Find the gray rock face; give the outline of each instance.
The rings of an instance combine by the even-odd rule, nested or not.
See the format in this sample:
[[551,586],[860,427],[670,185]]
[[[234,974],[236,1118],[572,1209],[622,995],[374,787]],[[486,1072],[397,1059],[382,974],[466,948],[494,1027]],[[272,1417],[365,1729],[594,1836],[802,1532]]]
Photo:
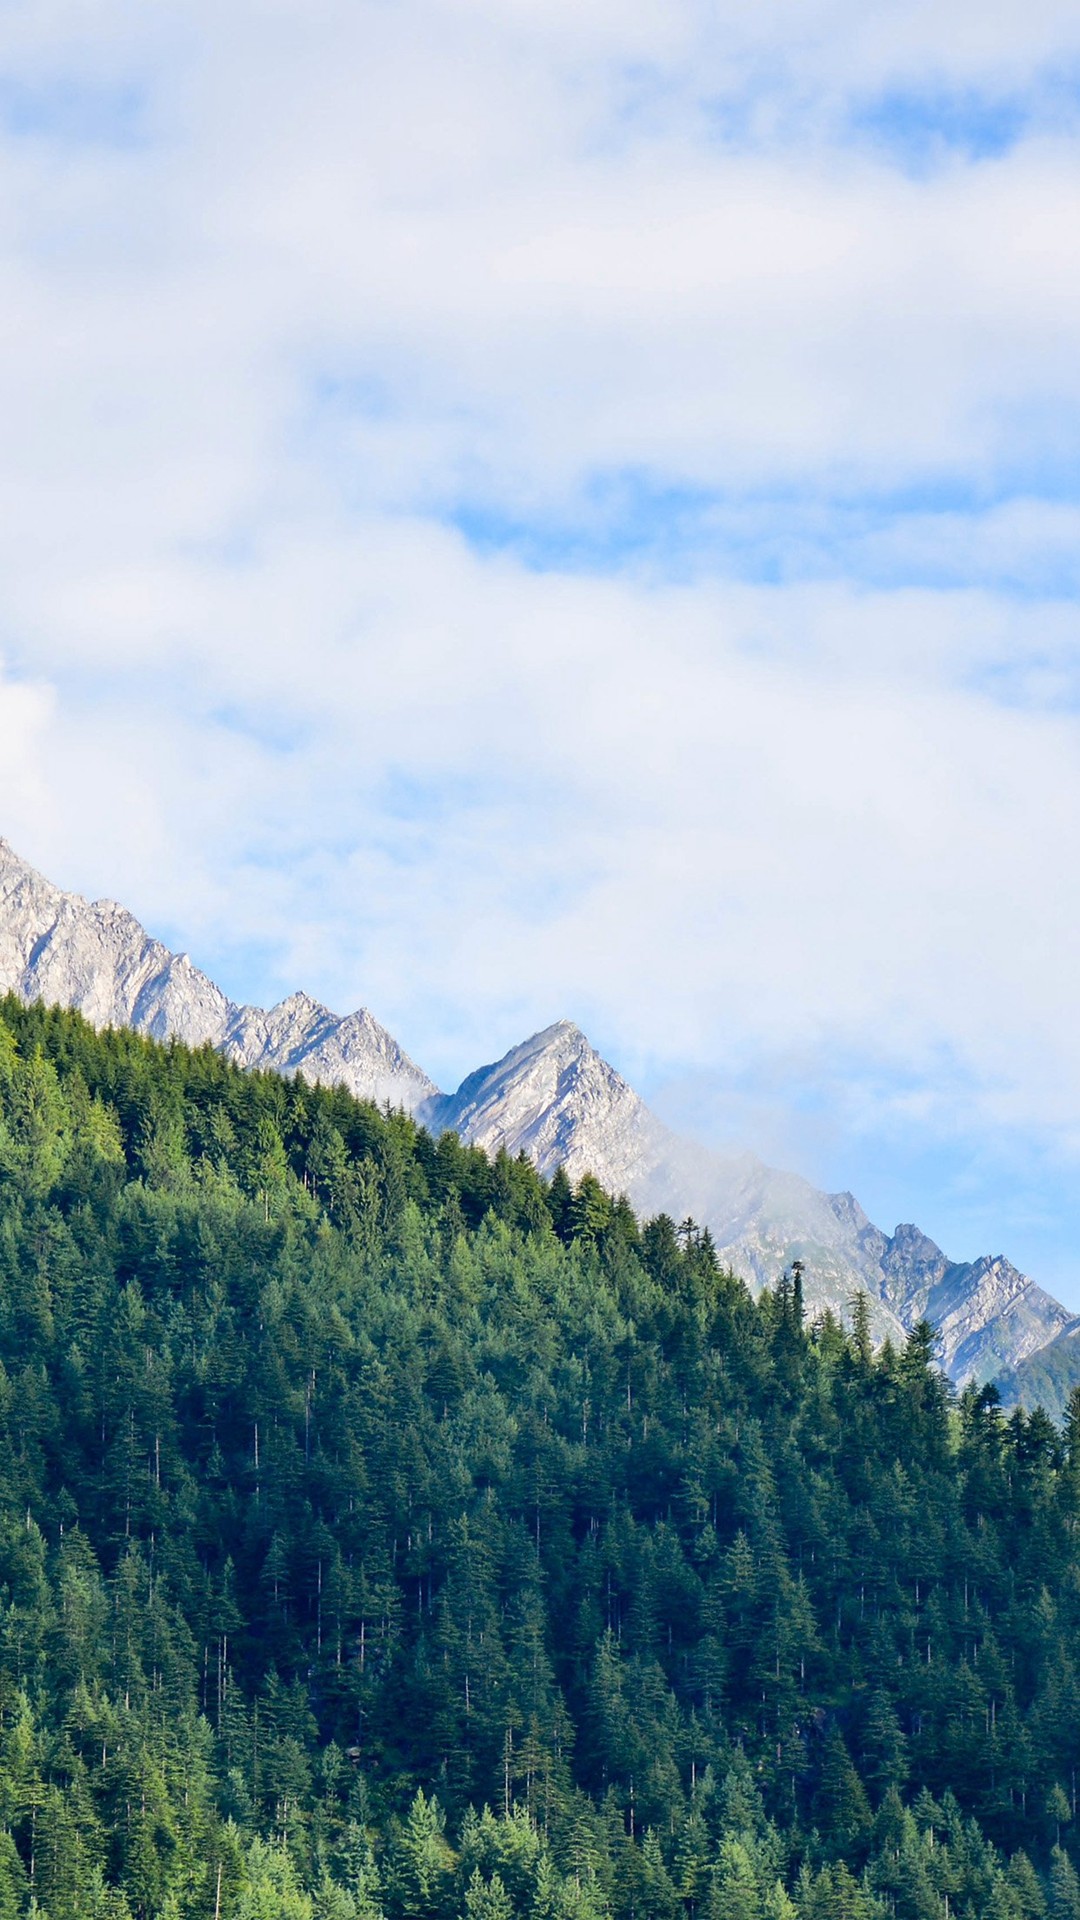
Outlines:
[[358,1097],[403,1107],[436,1132],[449,1128],[490,1151],[524,1152],[546,1176],[562,1165],[575,1183],[587,1171],[646,1215],[663,1212],[709,1226],[721,1256],[755,1288],[774,1282],[796,1256],[805,1262],[807,1305],[844,1315],[857,1291],[867,1293],[875,1335],[900,1341],[922,1317],[939,1327],[942,1362],[955,1379],[987,1379],[1027,1359],[1076,1324],[1063,1307],[1000,1256],[957,1265],[913,1226],[900,1226],[891,1238],[873,1224],[850,1193],[825,1194],[797,1175],[770,1168],[749,1154],[721,1156],[671,1133],[571,1022],[560,1021],[467,1078],[454,1095],[443,1095],[366,1009],[341,1018],[300,992],[268,1010],[234,1004],[184,955],[176,955],[148,935],[132,915],[112,901],[90,902],[54,887],[0,840],[0,991],[76,1008],[97,1026],[128,1025],[153,1037],[213,1045],[241,1064],[343,1085]]
[[434,1084],[365,1008],[342,1018],[301,992],[294,993],[269,1011],[249,1006],[233,1007],[220,1046],[241,1065],[271,1069],[285,1074],[298,1073],[309,1080],[346,1086],[357,1097],[413,1110],[436,1092]]
[[77,1007],[97,1026],[130,1025],[156,1038],[173,1037],[196,1044],[223,1031],[230,1007],[223,993],[183,955],[177,956],[149,936],[131,914],[113,901],[89,902],[54,887],[16,856],[6,841],[0,841],[0,990],[16,992],[21,998]]
[[923,1317],[936,1326],[956,1379],[990,1380],[1005,1367],[1015,1366],[1056,1338],[1075,1321],[1065,1308],[1002,1256],[984,1256],[972,1263],[950,1263],[937,1247],[912,1226],[900,1226],[881,1260],[888,1297],[899,1300],[908,1325]]
[[294,994],[269,1011],[232,1003],[185,955],[176,955],[148,935],[132,914],[111,901],[90,902],[54,887],[0,840],[0,991],[79,1009],[95,1026],[128,1026],[157,1039],[175,1038],[192,1045],[212,1044],[242,1065],[265,1067],[347,1087],[358,1097],[414,1108],[437,1089],[365,1009],[341,1019],[302,993]]
[[671,1137],[625,1080],[597,1053],[574,1023],[562,1020],[513,1049],[497,1064],[476,1070],[452,1096],[440,1096],[422,1110],[422,1117],[438,1131],[450,1128],[489,1151],[524,1152],[543,1174],[550,1175],[561,1164],[573,1183],[589,1172],[607,1186],[609,1169],[618,1168],[620,1191],[630,1178],[639,1186],[648,1178]]

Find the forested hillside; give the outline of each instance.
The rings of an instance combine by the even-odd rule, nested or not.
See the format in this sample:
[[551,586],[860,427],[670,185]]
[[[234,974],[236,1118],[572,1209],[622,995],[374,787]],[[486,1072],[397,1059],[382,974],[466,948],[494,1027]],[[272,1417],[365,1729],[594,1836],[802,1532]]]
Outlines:
[[930,1329],[874,1357],[865,1319],[807,1327],[793,1286],[753,1301],[691,1225],[637,1221],[586,1178],[575,1191],[334,1092],[232,1068],[211,1051],[167,1048],[8,999],[0,1008],[0,1920],[625,1920],[1072,1920],[1080,1911],[1073,1852],[1080,1734],[1080,1405],[1059,1433],[1043,1414],[1002,1416],[989,1389],[954,1400],[933,1363]]
[[958,1385],[1006,1374],[1073,1324],[1069,1311],[999,1255],[957,1264],[914,1225],[899,1225],[890,1236],[874,1226],[851,1192],[825,1193],[795,1174],[768,1167],[749,1152],[719,1154],[671,1132],[571,1020],[559,1020],[466,1077],[454,1094],[443,1094],[366,1008],[342,1017],[300,992],[267,1009],[234,1003],[183,954],[172,953],[114,900],[90,901],[52,885],[0,838],[0,992],[12,991],[21,1001],[77,1008],[97,1027],[129,1027],[151,1038],[212,1046],[236,1064],[346,1087],[359,1099],[403,1108],[437,1136],[447,1129],[488,1151],[521,1149],[546,1178],[561,1166],[574,1182],[589,1171],[613,1193],[626,1191],[639,1214],[694,1215],[713,1232],[723,1263],[748,1279],[753,1289],[775,1284],[796,1256],[806,1263],[807,1309],[844,1315],[854,1293],[867,1292],[876,1343],[888,1335],[901,1345],[922,1317],[933,1318],[942,1367]]
[[997,1382],[1003,1406],[1009,1408],[1021,1404],[1027,1407],[1042,1406],[1054,1419],[1063,1420],[1067,1417],[1071,1397],[1080,1385],[1080,1332],[1073,1330],[1060,1336],[1002,1375]]

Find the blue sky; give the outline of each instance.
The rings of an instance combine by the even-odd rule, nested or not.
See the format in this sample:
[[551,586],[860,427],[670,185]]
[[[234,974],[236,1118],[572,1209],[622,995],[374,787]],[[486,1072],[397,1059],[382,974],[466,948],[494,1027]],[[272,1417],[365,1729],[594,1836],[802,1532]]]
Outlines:
[[673,1123],[853,1189],[884,1227],[913,1218],[959,1258],[1003,1250],[1080,1308],[1080,893],[1074,877],[1080,829],[1080,26],[1056,0],[990,14],[965,0],[874,7],[800,0],[753,9],[712,0],[272,0],[271,4],[0,3],[0,831],[60,883],[121,898],[242,997],[269,1001],[301,984],[341,1010],[365,1002],[444,1085],[555,1017],[573,1015]]

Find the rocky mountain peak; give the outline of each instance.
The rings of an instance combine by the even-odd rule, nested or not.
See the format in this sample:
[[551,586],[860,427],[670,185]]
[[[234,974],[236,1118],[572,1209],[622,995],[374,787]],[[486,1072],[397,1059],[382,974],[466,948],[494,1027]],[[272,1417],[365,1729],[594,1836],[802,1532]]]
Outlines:
[[900,1223],[891,1238],[887,1258],[894,1263],[915,1259],[927,1262],[945,1258],[940,1249],[923,1231],[911,1223]]
[[546,1054],[566,1054],[578,1050],[586,1038],[570,1020],[558,1020],[528,1037],[511,1050],[512,1055],[522,1058],[535,1057]]
[[280,1001],[272,1011],[282,1016],[294,1017],[303,1017],[313,1015],[328,1015],[328,1009],[305,991],[298,989]]
[[6,840],[0,840],[0,991],[13,991],[21,998],[75,1007],[97,1026],[130,1026],[155,1038],[214,1045],[244,1066],[263,1066],[346,1085],[356,1096],[413,1108],[438,1090],[364,1008],[342,1019],[300,990],[269,1010],[235,1004],[184,954],[176,954],[150,936],[127,908],[107,898],[93,902],[54,886],[18,855]]
[[639,1096],[599,1054],[573,1021],[559,1020],[510,1050],[502,1059],[469,1075],[453,1096],[441,1097],[422,1111],[426,1122],[438,1129],[451,1127],[490,1151],[524,1152],[547,1174],[562,1164],[572,1180],[589,1171],[603,1181],[616,1160],[624,1159],[631,1140],[654,1124]]

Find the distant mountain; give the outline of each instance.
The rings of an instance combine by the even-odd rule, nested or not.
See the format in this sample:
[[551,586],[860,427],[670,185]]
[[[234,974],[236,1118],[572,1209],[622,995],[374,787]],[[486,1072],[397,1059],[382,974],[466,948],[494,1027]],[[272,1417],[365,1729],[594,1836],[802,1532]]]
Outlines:
[[1060,1421],[1064,1416],[1072,1391],[1080,1385],[1080,1318],[1074,1318],[1056,1338],[1015,1365],[1006,1365],[995,1382],[1006,1410],[1021,1406],[1029,1410],[1040,1405],[1054,1419]]
[[721,1255],[756,1288],[776,1280],[795,1256],[806,1263],[808,1305],[844,1313],[858,1290],[868,1294],[875,1335],[900,1340],[925,1315],[939,1328],[942,1362],[955,1379],[985,1379],[1027,1361],[1077,1324],[1060,1304],[999,1256],[956,1264],[913,1226],[900,1226],[891,1238],[873,1224],[850,1193],[827,1194],[797,1175],[768,1167],[750,1154],[722,1156],[671,1132],[570,1021],[559,1021],[467,1078],[454,1095],[443,1094],[366,1009],[341,1017],[299,992],[269,1010],[234,1004],[192,962],[153,939],[127,910],[111,901],[89,901],[51,885],[0,839],[0,991],[77,1008],[95,1025],[127,1025],[154,1037],[216,1046],[238,1063],[345,1085],[356,1096],[403,1107],[435,1132],[451,1128],[485,1149],[524,1153],[548,1176],[561,1164],[574,1182],[588,1171],[646,1215],[662,1211],[708,1224]]
[[605,1062],[574,1023],[562,1020],[525,1041],[494,1065],[480,1068],[463,1082],[456,1094],[438,1096],[421,1110],[423,1118],[438,1130],[452,1128],[488,1151],[524,1152],[545,1176],[561,1165],[574,1183],[589,1171],[604,1185],[645,1195],[653,1182],[662,1189],[667,1156],[699,1152],[704,1167],[714,1157],[671,1134],[611,1065]]
[[268,1011],[231,1002],[184,954],[176,955],[149,935],[131,913],[111,900],[89,901],[51,885],[0,839],[0,992],[13,991],[26,1002],[37,1000],[77,1008],[96,1026],[128,1026],[157,1039],[175,1038],[192,1045],[211,1044],[241,1064],[301,1073],[309,1079],[344,1083],[355,1096],[412,1108],[438,1090],[365,1008],[342,1019],[300,992]]
[[663,1211],[709,1224],[721,1256],[756,1287],[775,1282],[795,1256],[805,1261],[808,1303],[844,1313],[856,1291],[867,1291],[876,1337],[900,1339],[924,1316],[939,1329],[942,1362],[954,1378],[985,1380],[1036,1351],[1073,1323],[1065,1308],[1000,1256],[956,1264],[914,1226],[901,1225],[891,1238],[872,1223],[851,1193],[826,1194],[796,1174],[773,1169],[748,1153],[725,1157],[686,1140],[666,1128],[572,1022],[561,1021],[512,1050],[498,1062],[471,1075],[453,1096],[440,1096],[417,1111],[434,1128],[452,1127],[487,1150],[523,1151],[546,1174],[563,1164],[572,1180],[591,1170],[606,1188],[626,1194],[642,1214]]
[[[812,1304],[845,1312],[853,1293],[866,1286],[860,1236],[878,1234],[849,1195],[824,1195],[800,1177],[770,1169],[749,1153],[724,1157],[669,1131],[572,1022],[560,1021],[511,1051],[500,1061],[471,1075],[453,1095],[425,1104],[419,1115],[437,1129],[450,1127],[489,1151],[523,1152],[547,1175],[561,1164],[574,1182],[589,1171],[608,1189],[626,1194],[644,1216],[662,1211],[708,1224],[721,1254],[756,1287],[775,1280],[797,1253],[806,1261]],[[877,1337],[904,1338],[901,1320],[882,1300],[880,1283],[869,1288]]]
[[900,1226],[881,1261],[887,1302],[900,1306],[907,1326],[924,1317],[937,1327],[954,1377],[987,1381],[1004,1368],[1016,1366],[1079,1323],[1074,1315],[1002,1256],[983,1256],[972,1263],[952,1263],[915,1226]]

